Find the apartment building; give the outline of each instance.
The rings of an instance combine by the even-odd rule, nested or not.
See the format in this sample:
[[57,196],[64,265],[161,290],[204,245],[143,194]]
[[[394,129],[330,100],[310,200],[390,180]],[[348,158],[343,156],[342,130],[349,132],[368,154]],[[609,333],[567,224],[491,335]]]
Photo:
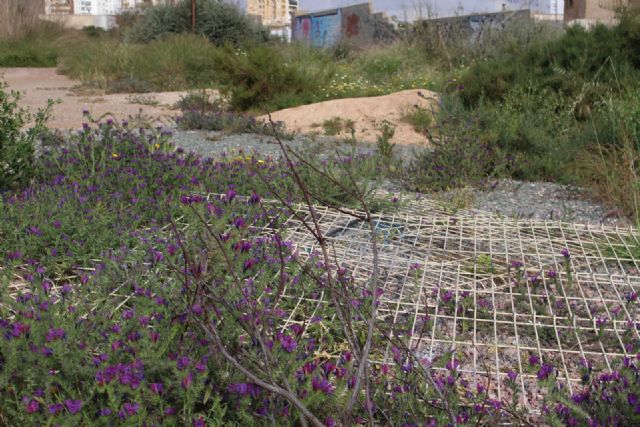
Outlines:
[[565,0],[564,20],[568,23],[580,23],[588,26],[598,22],[611,23],[615,21],[616,9],[623,7],[640,7],[640,0]]

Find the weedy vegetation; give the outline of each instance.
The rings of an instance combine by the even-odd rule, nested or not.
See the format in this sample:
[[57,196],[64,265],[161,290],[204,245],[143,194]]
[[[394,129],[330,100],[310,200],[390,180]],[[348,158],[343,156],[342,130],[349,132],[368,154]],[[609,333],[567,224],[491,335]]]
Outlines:
[[[343,44],[327,51],[275,40],[233,8],[219,1],[200,1],[196,34],[190,34],[188,2],[148,9],[143,16],[124,17],[120,31],[70,31],[51,26],[6,30],[0,42],[0,66],[53,66],[92,87],[113,91],[193,90],[179,102],[181,128],[273,134],[282,152],[280,159],[230,153],[218,159],[203,158],[171,144],[171,130],[89,118],[83,129],[55,138],[46,132],[50,105],[32,116],[17,105],[19,95],[0,88],[0,425],[317,425],[531,425],[531,419],[518,404],[518,372],[503,372],[511,398],[496,400],[482,384],[470,382],[461,370],[462,351],[453,350],[431,358],[413,348],[414,331],[393,328],[380,318],[380,249],[384,244],[371,214],[397,205],[399,199],[379,200],[375,189],[382,178],[400,178],[407,188],[423,191],[469,188],[496,176],[581,184],[629,218],[640,218],[640,190],[637,170],[640,157],[640,14],[625,11],[616,26],[558,31],[536,26],[507,29],[500,41],[491,37],[472,47],[462,38],[444,38],[428,23],[420,24],[393,45],[362,51]],[[433,112],[417,108],[403,117],[432,142],[404,170],[395,157],[393,124],[381,123],[376,155],[299,153],[285,147],[286,130],[277,124],[257,122],[250,114],[333,98],[375,95],[421,87],[443,92]],[[580,390],[570,396],[558,368],[534,355],[518,362],[545,393],[540,421],[553,425],[638,425],[640,410],[637,339],[624,343],[629,355],[603,373],[584,363]],[[369,231],[372,260],[368,281],[361,282],[333,256],[315,206],[325,205],[350,217]],[[539,284],[521,262],[505,266],[487,256],[470,259],[469,271],[512,271],[515,288]],[[285,219],[293,216],[313,236],[315,250],[304,254],[288,237]],[[439,297],[450,318],[474,308],[470,295],[447,292]],[[562,251],[564,272],[546,271],[549,281],[563,274],[571,287],[575,282],[569,251]],[[624,241],[612,255],[637,258],[637,248]],[[541,316],[547,313],[547,299],[521,301]],[[467,207],[467,192],[462,190],[450,200],[458,209]],[[322,123],[331,132],[348,130],[347,122]],[[478,316],[494,317],[494,307],[483,304]],[[606,320],[598,319],[595,338],[601,338]],[[220,88],[223,98],[213,98],[205,88]],[[639,303],[633,288],[626,298],[629,305]],[[426,316],[420,329],[439,327]],[[418,276],[424,267],[412,264],[410,272]],[[637,325],[615,325],[633,333]],[[388,354],[392,364],[375,364]],[[143,95],[131,100],[149,102]]]

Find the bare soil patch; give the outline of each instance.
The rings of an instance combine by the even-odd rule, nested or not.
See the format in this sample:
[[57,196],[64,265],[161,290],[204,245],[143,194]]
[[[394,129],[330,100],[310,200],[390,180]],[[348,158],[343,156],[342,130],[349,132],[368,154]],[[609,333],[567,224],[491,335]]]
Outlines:
[[[304,134],[324,133],[323,123],[339,118],[343,121],[352,121],[355,129],[355,136],[358,141],[374,142],[379,134],[377,127],[385,120],[395,126],[395,134],[391,142],[399,144],[424,144],[428,142],[425,136],[416,132],[410,124],[403,120],[406,113],[418,107],[429,109],[433,108],[438,99],[436,94],[425,89],[411,89],[383,96],[358,98],[349,98],[329,101],[281,110],[271,114],[274,120],[284,122],[288,130]],[[337,136],[350,137],[350,131],[343,130]],[[260,119],[268,119],[265,115]]]
[[172,123],[176,112],[172,111],[172,107],[185,92],[171,92],[136,94],[108,94],[94,90],[78,90],[79,83],[57,73],[55,68],[0,68],[0,81],[5,80],[8,84],[10,89],[21,92],[23,96],[20,104],[33,112],[45,106],[48,99],[61,100],[53,109],[53,117],[48,126],[59,129],[71,129],[80,128],[86,120],[83,116],[83,109],[88,110],[94,118],[110,113],[116,120],[122,120],[137,116],[149,118],[153,122],[166,125]]

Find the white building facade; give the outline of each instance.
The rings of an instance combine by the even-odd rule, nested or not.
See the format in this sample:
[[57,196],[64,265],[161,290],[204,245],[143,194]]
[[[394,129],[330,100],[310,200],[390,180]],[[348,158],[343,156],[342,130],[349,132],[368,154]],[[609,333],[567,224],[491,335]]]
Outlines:
[[562,16],[564,11],[564,0],[505,0],[504,6],[510,10],[519,10],[526,9],[531,10],[534,14],[549,15],[558,15]]
[[158,0],[151,1],[139,0],[74,0],[74,13],[82,15],[84,14],[93,15],[116,15],[128,10],[134,9],[144,4],[154,4],[158,3]]

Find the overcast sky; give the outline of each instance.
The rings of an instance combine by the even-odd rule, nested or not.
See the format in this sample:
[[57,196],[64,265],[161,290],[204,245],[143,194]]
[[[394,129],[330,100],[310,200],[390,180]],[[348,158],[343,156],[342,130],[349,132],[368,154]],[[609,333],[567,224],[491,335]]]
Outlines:
[[[537,4],[541,8],[552,9],[546,13],[555,13],[556,5],[559,12],[562,13],[563,7],[563,0],[373,0],[375,11],[384,11],[391,15],[395,15],[401,18],[407,13],[409,17],[421,8],[425,16],[427,8],[431,8],[438,16],[446,16],[479,12],[500,11],[503,3],[512,8],[530,4],[535,8]],[[301,10],[310,11],[315,11],[330,8],[344,6],[366,2],[366,0],[299,0]]]

